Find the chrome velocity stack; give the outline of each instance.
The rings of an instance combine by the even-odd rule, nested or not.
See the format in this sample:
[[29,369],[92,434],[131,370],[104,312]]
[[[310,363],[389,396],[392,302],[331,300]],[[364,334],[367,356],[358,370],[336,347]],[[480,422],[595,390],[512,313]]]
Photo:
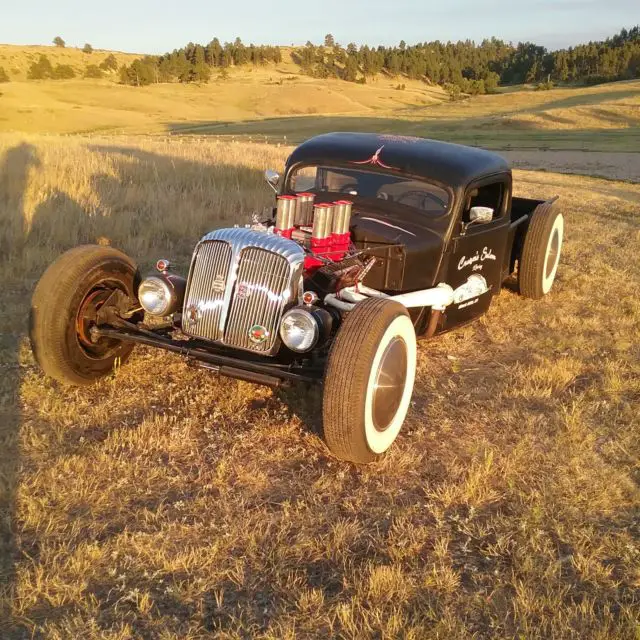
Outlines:
[[276,223],[275,227],[276,233],[285,237],[290,238],[294,226],[296,214],[296,196],[288,195],[281,195],[277,197]]
[[311,226],[313,223],[313,213],[315,194],[306,192],[298,194],[298,214],[296,224],[303,226]]

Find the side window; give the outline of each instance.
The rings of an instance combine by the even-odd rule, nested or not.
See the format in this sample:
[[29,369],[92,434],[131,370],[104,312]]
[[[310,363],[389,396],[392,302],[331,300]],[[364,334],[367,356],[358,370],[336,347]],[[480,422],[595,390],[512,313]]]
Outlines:
[[298,169],[292,179],[291,184],[292,189],[297,192],[306,192],[316,187],[316,179],[317,167],[313,166],[309,166]]
[[462,219],[464,223],[470,222],[470,209],[477,206],[488,207],[494,210],[494,219],[498,217],[501,213],[505,186],[503,182],[492,183],[470,190],[467,194],[464,206]]

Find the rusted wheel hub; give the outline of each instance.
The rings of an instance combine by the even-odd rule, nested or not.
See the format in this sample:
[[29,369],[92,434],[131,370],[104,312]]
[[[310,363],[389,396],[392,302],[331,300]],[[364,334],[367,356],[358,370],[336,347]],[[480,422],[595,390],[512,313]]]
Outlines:
[[90,329],[97,324],[97,316],[99,310],[111,294],[111,291],[104,289],[97,289],[90,292],[81,303],[76,318],[76,329],[79,341],[84,347],[95,347],[95,343],[91,338]]

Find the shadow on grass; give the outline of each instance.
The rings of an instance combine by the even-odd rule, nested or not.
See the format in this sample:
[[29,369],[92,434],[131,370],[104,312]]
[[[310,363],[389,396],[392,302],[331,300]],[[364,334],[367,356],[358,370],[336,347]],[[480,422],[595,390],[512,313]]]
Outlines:
[[[187,265],[194,244],[204,232],[226,223],[244,207],[241,198],[223,216],[212,207],[210,217],[203,215],[198,228],[183,224],[176,217],[175,201],[155,197],[150,203],[148,197],[154,185],[176,184],[176,198],[188,209],[196,193],[178,189],[184,175],[223,174],[237,184],[263,185],[262,171],[232,164],[212,165],[130,148],[105,146],[90,149],[96,153],[110,155],[115,175],[100,174],[93,177],[93,188],[97,203],[94,208],[82,205],[66,192],[54,187],[31,213],[27,211],[26,197],[31,171],[42,166],[37,147],[23,143],[9,149],[0,159],[0,274],[4,277],[0,322],[0,634],[3,638],[24,636],[26,627],[10,618],[15,596],[17,564],[25,555],[38,564],[39,536],[24,530],[16,515],[16,502],[22,464],[20,439],[25,417],[20,401],[21,385],[20,345],[27,331],[29,303],[36,280],[51,262],[66,250],[81,244],[102,241],[123,249],[146,265],[168,250]],[[94,424],[87,430],[69,429],[58,448],[47,452],[47,459],[72,454],[92,445],[97,446],[109,436],[109,424]],[[131,524],[120,520],[116,504],[109,525],[96,539],[103,543]],[[41,432],[46,443],[51,425],[43,417],[31,415],[30,427]],[[132,505],[132,509],[155,510],[159,500],[143,500]],[[206,193],[201,200],[192,204],[206,211]],[[76,512],[72,518],[81,519],[84,513]],[[167,234],[167,228],[174,228],[175,234]],[[125,418],[116,412],[112,419]],[[62,608],[55,617],[62,618]],[[142,412],[135,419],[145,418]],[[271,193],[265,188],[265,197]]]
[[[7,284],[6,279],[3,284],[2,303],[0,310],[0,631],[3,621],[8,620],[16,570],[16,563],[20,555],[18,542],[19,524],[16,520],[16,502],[21,462],[20,455],[20,431],[22,423],[20,396],[21,377],[20,373],[19,348],[26,321],[16,326],[15,317],[20,317],[26,310],[23,286]],[[2,225],[0,236],[0,274],[4,274],[10,263],[18,258],[24,250],[25,232],[24,200],[30,170],[40,166],[36,148],[29,144],[24,143],[8,150],[0,162],[0,221]]]

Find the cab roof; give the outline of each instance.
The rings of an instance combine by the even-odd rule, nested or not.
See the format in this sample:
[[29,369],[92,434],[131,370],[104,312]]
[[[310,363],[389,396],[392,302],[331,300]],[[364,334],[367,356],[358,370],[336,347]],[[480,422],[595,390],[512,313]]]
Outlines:
[[482,149],[422,138],[381,134],[337,132],[316,136],[299,145],[287,160],[287,168],[297,164],[337,164],[387,172],[392,172],[428,178],[452,187],[463,187],[475,179],[498,173],[510,172],[510,167],[506,160],[496,153]]

